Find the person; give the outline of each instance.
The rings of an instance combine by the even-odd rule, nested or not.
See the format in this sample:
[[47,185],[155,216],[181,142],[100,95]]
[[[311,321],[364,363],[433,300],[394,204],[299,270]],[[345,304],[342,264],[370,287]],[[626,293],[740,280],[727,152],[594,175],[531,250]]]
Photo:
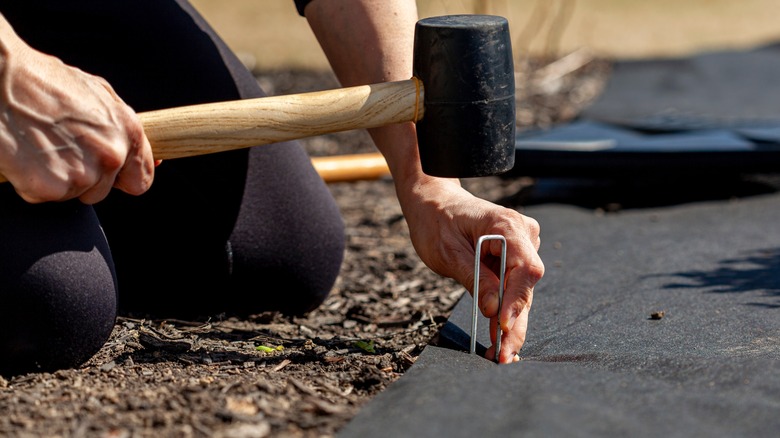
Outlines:
[[[95,354],[110,336],[117,314],[188,318],[219,314],[242,315],[270,310],[294,314],[307,313],[323,302],[338,276],[344,253],[344,225],[335,201],[300,144],[293,142],[157,162],[137,113],[160,108],[264,96],[256,80],[187,0],[137,0],[132,2],[97,0],[0,1],[0,172],[8,181],[0,186],[0,375],[78,367]],[[478,236],[498,233],[508,238],[506,288],[500,321],[504,330],[500,363],[515,361],[525,338],[534,287],[545,271],[539,255],[539,224],[533,219],[473,196],[455,179],[435,178],[421,172],[413,123],[370,129],[371,138],[387,160],[415,250],[427,266],[440,275],[453,278],[470,290],[473,284],[473,259]],[[342,86],[408,79],[411,75],[413,36],[417,15],[415,1],[355,0],[295,0],[299,12],[308,21]],[[480,307],[494,328],[498,317],[496,260],[500,255],[500,243],[485,245],[480,281]]]

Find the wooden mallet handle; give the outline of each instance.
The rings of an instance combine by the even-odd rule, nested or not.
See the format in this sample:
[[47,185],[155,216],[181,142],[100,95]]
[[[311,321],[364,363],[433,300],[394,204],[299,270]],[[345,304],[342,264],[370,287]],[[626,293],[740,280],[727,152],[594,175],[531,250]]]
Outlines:
[[[155,158],[164,160],[208,154],[357,129],[371,128],[405,122],[416,122],[423,117],[423,86],[415,77],[408,80],[304,93],[179,107],[138,113],[151,144]],[[1,174],[0,181],[7,181]],[[338,179],[346,179],[342,174]]]
[[411,121],[415,122],[423,116],[422,99],[422,86],[415,78],[410,80],[344,88],[297,94],[188,106],[140,113],[140,118],[153,149],[155,158],[164,160],[219,152],[356,129],[370,128]]

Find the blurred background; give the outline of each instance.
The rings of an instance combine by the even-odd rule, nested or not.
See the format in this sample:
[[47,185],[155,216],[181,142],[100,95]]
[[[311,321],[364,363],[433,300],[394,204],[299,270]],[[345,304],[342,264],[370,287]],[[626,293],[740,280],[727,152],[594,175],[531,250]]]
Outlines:
[[[775,0],[539,0],[417,0],[420,18],[437,15],[465,13],[486,13],[506,16],[509,20],[516,56],[555,58],[577,51],[588,50],[593,56],[614,59],[679,56],[698,51],[750,47],[780,40],[780,2]],[[264,70],[282,68],[327,69],[327,63],[304,19],[297,14],[292,0],[191,0],[194,6],[208,19],[234,51],[253,69]]]

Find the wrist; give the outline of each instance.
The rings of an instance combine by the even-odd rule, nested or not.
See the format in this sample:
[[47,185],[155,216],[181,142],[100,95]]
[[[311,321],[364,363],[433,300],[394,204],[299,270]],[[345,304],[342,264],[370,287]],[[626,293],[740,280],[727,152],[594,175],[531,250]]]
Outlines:
[[460,180],[456,178],[444,178],[431,176],[423,172],[421,165],[414,123],[405,123],[370,129],[369,131],[376,146],[384,155],[393,178],[399,200],[403,204],[416,198],[424,198],[427,193],[441,193],[442,187],[460,187]]
[[16,33],[13,28],[1,13],[0,16],[0,61],[2,61],[0,68],[4,69],[7,59],[9,55],[18,51],[25,47],[26,45]]
[[426,174],[422,170],[416,134],[415,125],[410,123],[394,124],[368,130],[376,147],[381,151],[385,158],[396,185],[404,186],[433,178],[440,179]]

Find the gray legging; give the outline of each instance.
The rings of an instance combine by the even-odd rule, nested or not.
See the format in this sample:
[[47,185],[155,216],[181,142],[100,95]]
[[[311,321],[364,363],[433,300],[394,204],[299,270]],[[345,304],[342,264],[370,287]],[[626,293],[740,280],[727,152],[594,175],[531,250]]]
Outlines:
[[[344,228],[337,205],[300,144],[286,143],[210,155],[165,161],[158,167],[152,189],[138,198],[116,191],[92,208],[76,201],[30,205],[22,201],[8,184],[0,184],[0,375],[77,366],[87,360],[104,344],[112,329],[117,312],[133,316],[195,318],[226,314],[245,314],[274,310],[290,313],[305,313],[320,304],[333,286],[344,256]],[[256,81],[185,0],[0,0],[0,10],[27,43],[86,71],[106,78],[125,101],[138,111],[262,96]]]

